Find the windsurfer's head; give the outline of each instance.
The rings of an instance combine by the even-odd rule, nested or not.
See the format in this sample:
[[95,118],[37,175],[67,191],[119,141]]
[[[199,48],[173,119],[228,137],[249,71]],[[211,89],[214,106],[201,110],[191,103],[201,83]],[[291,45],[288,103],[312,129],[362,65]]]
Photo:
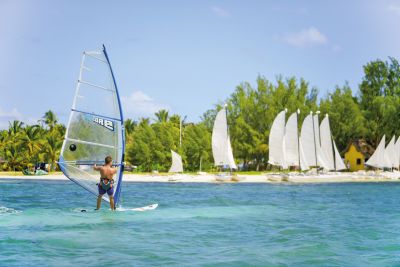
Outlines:
[[105,159],[105,164],[108,165],[112,163],[112,157],[111,156],[107,156]]

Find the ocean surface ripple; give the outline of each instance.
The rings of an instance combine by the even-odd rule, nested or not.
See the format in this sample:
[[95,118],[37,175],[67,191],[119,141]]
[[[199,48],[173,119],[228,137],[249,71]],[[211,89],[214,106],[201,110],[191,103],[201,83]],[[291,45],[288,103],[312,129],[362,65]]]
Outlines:
[[123,189],[123,208],[134,208],[158,202],[159,206],[156,210],[144,212],[112,212],[104,201],[101,212],[94,212],[96,198],[71,182],[63,181],[48,181],[8,180],[2,183],[2,193],[0,197],[0,266],[117,266],[280,266],[392,266],[400,264],[400,183],[315,184],[301,185],[241,184],[125,183]]

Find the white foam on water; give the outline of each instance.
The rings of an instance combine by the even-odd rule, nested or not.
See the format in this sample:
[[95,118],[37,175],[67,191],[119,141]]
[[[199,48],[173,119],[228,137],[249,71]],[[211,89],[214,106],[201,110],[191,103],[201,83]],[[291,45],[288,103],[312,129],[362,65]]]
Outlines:
[[22,213],[22,211],[16,210],[12,208],[8,208],[3,206],[0,206],[0,215],[5,214],[15,214]]

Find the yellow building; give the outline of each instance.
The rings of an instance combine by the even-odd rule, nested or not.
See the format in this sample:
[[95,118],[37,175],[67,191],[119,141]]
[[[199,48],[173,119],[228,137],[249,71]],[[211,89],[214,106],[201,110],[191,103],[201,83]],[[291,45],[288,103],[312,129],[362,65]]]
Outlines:
[[350,142],[346,149],[345,156],[345,163],[348,168],[352,171],[364,170],[365,168],[365,163],[373,153],[373,149],[366,141],[362,139],[357,139],[359,140],[354,140]]

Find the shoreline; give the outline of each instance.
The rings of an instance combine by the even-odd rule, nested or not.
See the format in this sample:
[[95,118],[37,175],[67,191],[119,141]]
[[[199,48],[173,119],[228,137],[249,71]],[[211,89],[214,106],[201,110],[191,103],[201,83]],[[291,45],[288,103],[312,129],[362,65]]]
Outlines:
[[[169,174],[124,174],[123,178],[124,182],[175,183],[247,183],[296,184],[321,183],[346,183],[369,182],[400,182],[400,172],[382,172],[378,173],[366,172],[359,172],[355,173],[337,173],[315,174],[281,173],[268,173],[257,175],[252,175],[238,174],[234,175],[235,181],[231,180],[230,177],[221,179],[219,179],[222,177],[215,174]],[[62,174],[53,174],[40,176],[16,175],[0,174],[0,180],[39,180],[68,181],[69,179]]]

